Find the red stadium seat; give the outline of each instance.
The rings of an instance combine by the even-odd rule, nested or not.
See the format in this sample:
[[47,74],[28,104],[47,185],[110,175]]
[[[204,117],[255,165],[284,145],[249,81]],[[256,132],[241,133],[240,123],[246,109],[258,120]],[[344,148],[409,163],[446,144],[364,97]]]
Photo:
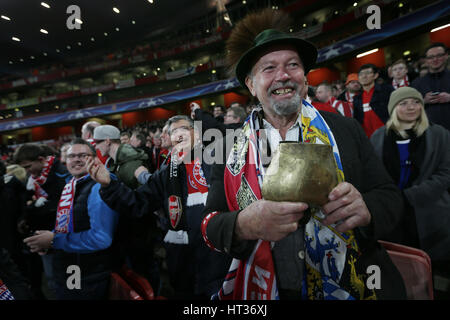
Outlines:
[[151,285],[148,280],[131,269],[124,265],[121,270],[121,275],[126,282],[145,300],[154,300],[155,298],[153,289]]
[[124,279],[118,274],[114,272],[111,274],[111,278],[109,294],[109,300],[144,300],[134,289],[130,287]]
[[391,259],[403,277],[407,292],[407,296],[409,300],[434,300],[431,261],[427,253],[419,249],[380,240],[379,241],[387,251]]

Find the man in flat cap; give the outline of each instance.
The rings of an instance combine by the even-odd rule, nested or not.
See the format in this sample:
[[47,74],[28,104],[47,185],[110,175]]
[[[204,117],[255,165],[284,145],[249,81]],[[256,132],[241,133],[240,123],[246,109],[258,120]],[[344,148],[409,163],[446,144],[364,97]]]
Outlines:
[[[205,208],[202,229],[204,240],[212,248],[230,254],[234,259],[218,297],[225,299],[405,299],[405,288],[400,274],[381,245],[377,241],[397,223],[403,210],[402,197],[375,154],[361,127],[355,120],[326,112],[320,112],[300,97],[306,76],[316,62],[317,50],[313,45],[282,31],[282,23],[287,21],[283,13],[267,9],[258,13],[250,14],[235,26],[227,42],[228,61],[241,85],[259,100],[260,104],[243,125],[241,134],[236,141],[225,164],[214,164],[211,171],[211,184]],[[262,198],[262,186],[267,166],[263,161],[264,155],[273,154],[280,143],[286,141],[331,145],[336,163],[336,173],[339,183],[329,193],[325,204],[317,208],[302,202],[269,201]],[[367,269],[371,264],[380,267],[380,283],[370,283]],[[269,143],[264,144],[261,137],[264,128]]]
[[110,125],[103,125],[95,128],[94,133],[95,148],[101,152],[102,156],[108,156],[113,160],[113,164],[109,168],[111,172],[117,175],[119,179],[132,189],[137,188],[139,184],[134,174],[137,168],[145,164],[148,158],[144,151],[135,148],[128,144],[121,144],[120,137],[121,133],[117,127]]

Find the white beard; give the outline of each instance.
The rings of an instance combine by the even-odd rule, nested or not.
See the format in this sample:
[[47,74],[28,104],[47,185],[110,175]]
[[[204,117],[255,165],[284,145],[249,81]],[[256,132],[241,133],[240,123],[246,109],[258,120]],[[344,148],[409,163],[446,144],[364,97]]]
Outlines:
[[272,106],[275,113],[280,116],[284,116],[292,114],[298,111],[300,107],[301,102],[301,98],[299,93],[297,91],[294,96],[292,98],[280,101],[274,101],[270,97],[270,101]]

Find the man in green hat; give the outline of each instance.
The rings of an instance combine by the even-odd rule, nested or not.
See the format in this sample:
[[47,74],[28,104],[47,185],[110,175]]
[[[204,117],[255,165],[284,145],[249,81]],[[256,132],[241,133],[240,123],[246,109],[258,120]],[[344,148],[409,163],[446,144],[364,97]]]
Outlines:
[[[282,13],[267,9],[261,12],[249,15],[235,26],[227,43],[228,62],[239,81],[261,103],[243,125],[241,134],[234,144],[225,164],[214,164],[211,173],[211,184],[205,209],[202,231],[205,242],[212,248],[230,254],[234,259],[222,288],[216,296],[223,299],[405,299],[405,288],[400,274],[385,251],[377,241],[398,222],[403,211],[402,197],[376,156],[369,141],[356,120],[325,112],[319,112],[301,97],[306,75],[313,67],[317,56],[317,50],[312,44],[283,32],[280,27],[286,20]],[[262,198],[261,189],[267,167],[263,156],[273,154],[281,141],[289,141],[331,145],[336,162],[336,173],[340,183],[328,194],[328,202],[317,209],[304,202],[269,201]],[[380,268],[378,282],[372,284],[366,269],[374,264]]]

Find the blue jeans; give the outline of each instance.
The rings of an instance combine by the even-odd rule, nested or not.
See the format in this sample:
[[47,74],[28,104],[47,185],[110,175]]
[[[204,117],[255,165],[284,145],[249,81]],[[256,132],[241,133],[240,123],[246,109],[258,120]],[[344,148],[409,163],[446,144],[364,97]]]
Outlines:
[[44,273],[47,280],[47,286],[50,291],[51,291],[52,295],[55,295],[56,284],[54,280],[53,256],[52,254],[51,254],[48,254],[41,256],[43,267]]

